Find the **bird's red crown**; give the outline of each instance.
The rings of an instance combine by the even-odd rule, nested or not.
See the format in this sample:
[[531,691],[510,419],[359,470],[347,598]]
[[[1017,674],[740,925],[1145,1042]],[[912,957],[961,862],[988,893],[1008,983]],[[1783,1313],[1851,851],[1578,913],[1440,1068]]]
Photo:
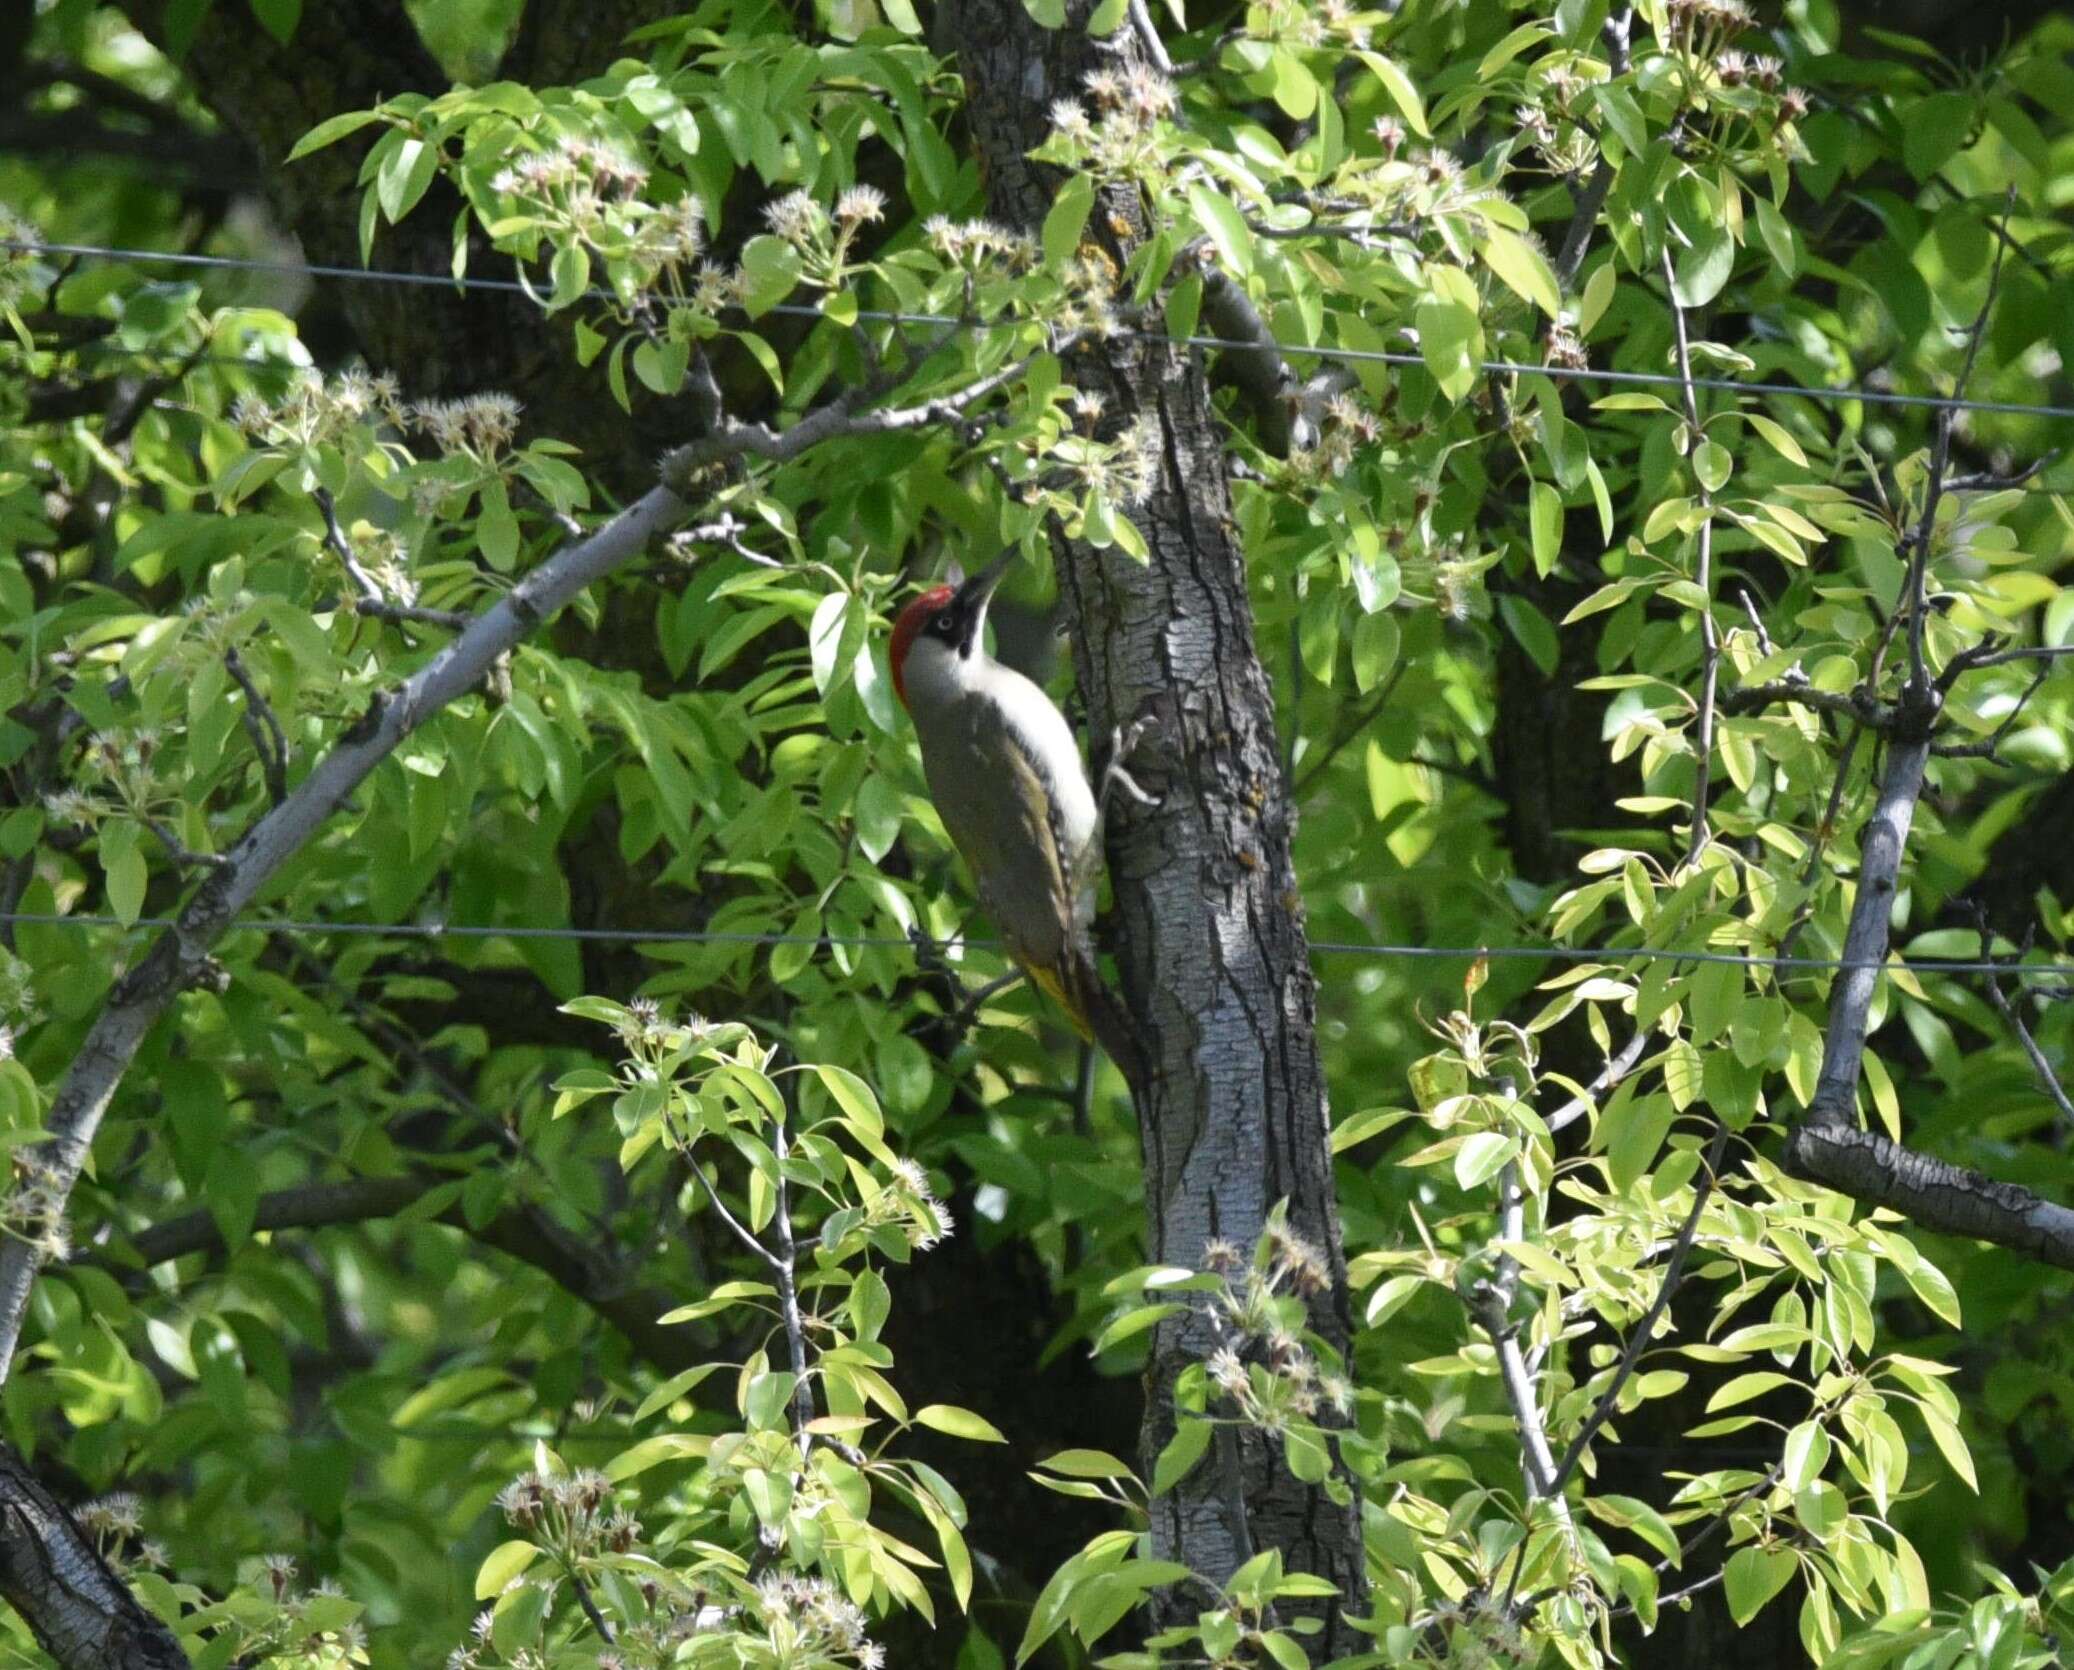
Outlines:
[[924,629],[930,619],[952,599],[955,590],[949,585],[939,585],[920,594],[907,603],[896,619],[889,646],[889,663],[896,693],[905,707],[904,666],[907,654],[914,640]]

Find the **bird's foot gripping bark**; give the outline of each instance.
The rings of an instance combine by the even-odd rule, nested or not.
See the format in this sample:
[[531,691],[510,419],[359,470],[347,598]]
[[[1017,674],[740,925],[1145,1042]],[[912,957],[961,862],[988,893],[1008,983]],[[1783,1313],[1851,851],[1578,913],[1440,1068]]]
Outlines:
[[1152,727],[1153,721],[1149,716],[1140,716],[1126,725],[1115,727],[1111,733],[1110,744],[1097,788],[1097,829],[1105,822],[1111,795],[1120,790],[1138,805],[1150,807],[1159,804],[1158,798],[1144,790],[1127,771],[1126,763],[1135,753]]
[[1075,919],[1084,925],[1093,921],[1097,878],[1103,862],[1105,828],[1112,797],[1119,791],[1138,805],[1151,807],[1160,801],[1136,782],[1126,766],[1152,727],[1152,718],[1143,715],[1127,724],[1114,727],[1096,787],[1096,819],[1088,840],[1076,857],[1068,880],[1075,906]]

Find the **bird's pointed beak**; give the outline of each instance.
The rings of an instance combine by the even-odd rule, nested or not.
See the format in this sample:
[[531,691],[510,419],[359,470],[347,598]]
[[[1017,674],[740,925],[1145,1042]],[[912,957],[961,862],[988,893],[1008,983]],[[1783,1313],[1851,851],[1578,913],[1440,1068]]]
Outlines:
[[967,578],[959,585],[956,595],[957,606],[978,616],[983,614],[993,594],[1006,575],[1018,554],[1017,548],[1011,545],[978,572]]

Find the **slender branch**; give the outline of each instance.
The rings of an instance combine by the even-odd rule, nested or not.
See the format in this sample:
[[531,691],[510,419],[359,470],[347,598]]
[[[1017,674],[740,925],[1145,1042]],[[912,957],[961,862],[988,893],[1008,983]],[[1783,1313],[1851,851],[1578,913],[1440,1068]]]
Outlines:
[[277,806],[287,799],[286,774],[289,747],[282,726],[245,666],[235,647],[225,650],[225,667],[247,698],[242,720],[259,760],[271,803]]
[[1129,17],[1147,59],[1162,76],[1173,77],[1175,67],[1160,36],[1145,0],[1129,0]]
[[715,1185],[696,1160],[687,1155],[687,1167],[700,1185],[709,1205],[724,1224],[744,1246],[774,1270],[781,1270],[780,1254],[775,1253],[741,1223],[724,1203]]
[[[1553,1500],[1558,1516],[1566,1525],[1571,1521],[1568,1506],[1561,1498],[1555,1462],[1547,1434],[1546,1424],[1510,1311],[1518,1283],[1518,1264],[1510,1253],[1501,1254],[1492,1280],[1479,1284],[1473,1296],[1473,1311],[1497,1352],[1503,1389],[1520,1437],[1522,1465],[1529,1501]],[[1524,1193],[1519,1182],[1517,1162],[1511,1162],[1500,1172],[1500,1240],[1513,1244],[1525,1241]]]
[[[1940,500],[1947,486],[1953,425],[1952,407],[1940,408],[1923,510],[1916,531],[1907,574],[1908,638],[1911,687],[1921,689],[1928,685],[1924,646],[1927,610],[1926,597],[1928,561]],[[1961,397],[1968,386],[2000,284],[2007,249],[2006,230],[2017,192],[2012,184],[2005,197],[2001,223],[2005,238],[1997,243],[1986,294],[1970,328],[1963,358],[1954,392]]]
[[2028,704],[2049,677],[2054,663],[2047,660],[2039,669],[1994,732],[1984,739],[1964,744],[1933,743],[1932,756],[1944,758],[1995,758],[2002,744],[2013,731]]
[[[1613,182],[1614,166],[1602,147],[1589,179],[1577,195],[1573,211],[1554,269],[1559,287],[1566,291],[1571,287],[1588,252],[1590,235]],[[1630,46],[1633,9],[1630,4],[1613,11],[1601,26],[1601,37],[1607,51],[1608,80],[1616,80],[1630,69]]]
[[2048,646],[2041,645],[2007,648],[1991,648],[1979,646],[1956,655],[1938,679],[1939,687],[1948,689],[1964,672],[2029,660],[2054,661],[2063,656],[2074,655],[2074,645]]
[[1889,924],[1899,871],[1929,752],[1928,721],[1919,721],[1912,736],[1896,737],[1890,744],[1875,803],[1862,834],[1858,883],[1841,955],[1845,967],[1832,989],[1830,1015],[1817,1087],[1807,1115],[1810,1125],[1851,1126],[1870,1012],[1889,947]]
[[[1717,626],[1713,616],[1712,567],[1713,492],[1699,481],[1699,502],[1706,515],[1699,528],[1695,582],[1703,596],[1700,625],[1702,638],[1701,689],[1695,746],[1696,768],[1687,863],[1695,862],[1708,842],[1707,813],[1711,778],[1720,651]],[[1703,438],[1691,363],[1686,311],[1678,299],[1675,272],[1667,244],[1662,253],[1662,264],[1675,331],[1677,363],[1685,417],[1691,446],[1697,451]]]
[[1315,782],[1339,752],[1364,731],[1384,709],[1408,668],[1408,663],[1400,659],[1370,702],[1350,716],[1315,760],[1306,760],[1303,774],[1295,779],[1291,794],[1292,800],[1298,800]]
[[[1999,975],[1990,975],[1986,982],[1988,993],[1995,1008],[2017,1037],[2031,1064],[2036,1081],[2055,1107],[2067,1128],[2074,1129],[2074,1107],[2050,1062],[2005,993]],[[1989,956],[1988,934],[1983,930],[1981,955],[1984,960]]]
[[1861,722],[1852,726],[1841,752],[1822,817],[1816,828],[1800,878],[1800,885],[1807,898],[1779,940],[1778,955],[1782,960],[1791,955],[1815,910],[1813,883],[1828,843],[1832,839],[1837,826],[1856,751],[1868,730]]
[[1739,714],[1758,712],[1772,705],[1790,704],[1852,720],[1882,734],[1892,729],[1898,719],[1895,708],[1878,700],[1865,685],[1845,692],[1826,691],[1815,687],[1802,678],[1788,678],[1773,682],[1741,686],[1722,695],[1719,704],[1724,712]]
[[805,1327],[799,1301],[796,1277],[797,1254],[789,1203],[789,1183],[784,1170],[789,1158],[789,1144],[782,1116],[773,1123],[772,1148],[777,1160],[776,1197],[772,1225],[777,1243],[774,1265],[791,1369],[795,1377],[790,1400],[795,1439],[803,1456],[811,1445],[809,1427],[816,1414],[805,1344]]
[[1953,477],[1946,482],[1946,491],[1998,491],[2019,487],[2033,479],[2059,458],[2061,449],[2052,449],[2043,453],[2028,465],[2013,474],[2003,475],[1985,472]]
[[185,869],[221,867],[229,862],[226,856],[219,853],[198,852],[186,847],[162,821],[148,814],[139,814],[139,821],[166,851],[176,866]]
[[[590,536],[549,558],[475,618],[419,670],[371,705],[286,800],[263,815],[232,848],[142,960],[116,983],[56,1093],[36,1157],[56,1198],[67,1199],[117,1087],[148,1033],[176,996],[204,970],[216,940],[382,760],[449,701],[477,685],[495,661],[588,586],[625,564],[686,514],[686,504],[666,488],[656,487]],[[17,1239],[0,1248],[0,1379],[10,1370],[41,1254]]]
[[593,1627],[608,1646],[616,1643],[616,1636],[610,1624],[599,1611],[580,1573],[570,1563],[565,1569],[580,1605]]
[[325,524],[324,542],[344,569],[355,587],[355,609],[358,614],[394,624],[408,622],[435,626],[458,631],[467,625],[470,618],[465,612],[393,603],[387,599],[376,582],[359,562],[337,516],[335,503],[329,491],[320,487],[313,490],[313,498],[320,508]]
[[1649,1035],[1646,1029],[1639,1027],[1621,1050],[1611,1058],[1587,1087],[1584,1095],[1573,1098],[1543,1120],[1551,1134],[1559,1132],[1589,1111],[1590,1101],[1617,1086],[1633,1068],[1647,1047]]
[[1682,1282],[1685,1266],[1696,1239],[1701,1217],[1715,1187],[1729,1132],[1726,1123],[1717,1125],[1694,1189],[1694,1201],[1671,1249],[1656,1298],[1632,1330],[1610,1380],[1563,1456],[1553,1481],[1553,1490],[1560,1492],[1575,1473],[1592,1438],[1612,1414],[1619,1398]]

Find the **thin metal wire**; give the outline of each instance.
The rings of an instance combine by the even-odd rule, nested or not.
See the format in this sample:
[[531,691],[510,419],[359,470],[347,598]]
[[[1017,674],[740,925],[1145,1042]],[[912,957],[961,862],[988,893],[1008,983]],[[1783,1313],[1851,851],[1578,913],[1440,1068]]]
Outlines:
[[[2074,980],[2074,963],[2015,963],[1983,959],[1927,958],[1879,962],[1794,955],[1782,957],[1659,947],[1485,946],[1434,946],[1313,940],[1308,947],[1313,954],[1416,960],[1534,960],[1570,963],[1667,961],[1810,972],[1873,968],[1876,972],[1949,975],[1995,973]],[[425,939],[507,939],[639,944],[676,943],[767,947],[804,945],[849,948],[909,948],[911,939],[888,935],[809,935],[747,931],[596,928],[432,922],[392,924],[255,917],[236,920],[223,931]],[[176,926],[174,918],[142,917],[130,923],[107,915],[0,912],[0,924],[164,930]],[[960,948],[1001,950],[999,940],[961,939]]]
[[[0,240],[0,250],[62,254],[88,259],[151,261],[180,266],[274,273],[301,277],[538,295],[516,280],[440,275],[85,244]],[[1695,375],[1689,385],[1696,389],[1908,408],[1963,411],[2074,420],[2074,406],[1989,400],[1957,396],[1914,395],[1854,386],[1833,388]],[[1685,388],[1687,380],[1673,374],[1487,360],[1478,362],[1482,373],[1533,375],[1622,386]],[[1276,341],[1272,344],[1279,352],[1337,363],[1421,367],[1425,360],[1417,353],[1309,345]],[[913,324],[975,332],[1023,328],[1029,320],[982,321],[949,315],[861,309],[854,317],[878,323]],[[1125,339],[1209,349],[1259,352],[1264,343],[1202,335],[1176,336],[1123,329],[1115,334]],[[784,302],[764,310],[777,316],[824,319],[820,307]],[[587,298],[618,301],[612,291],[595,287],[583,293]]]

